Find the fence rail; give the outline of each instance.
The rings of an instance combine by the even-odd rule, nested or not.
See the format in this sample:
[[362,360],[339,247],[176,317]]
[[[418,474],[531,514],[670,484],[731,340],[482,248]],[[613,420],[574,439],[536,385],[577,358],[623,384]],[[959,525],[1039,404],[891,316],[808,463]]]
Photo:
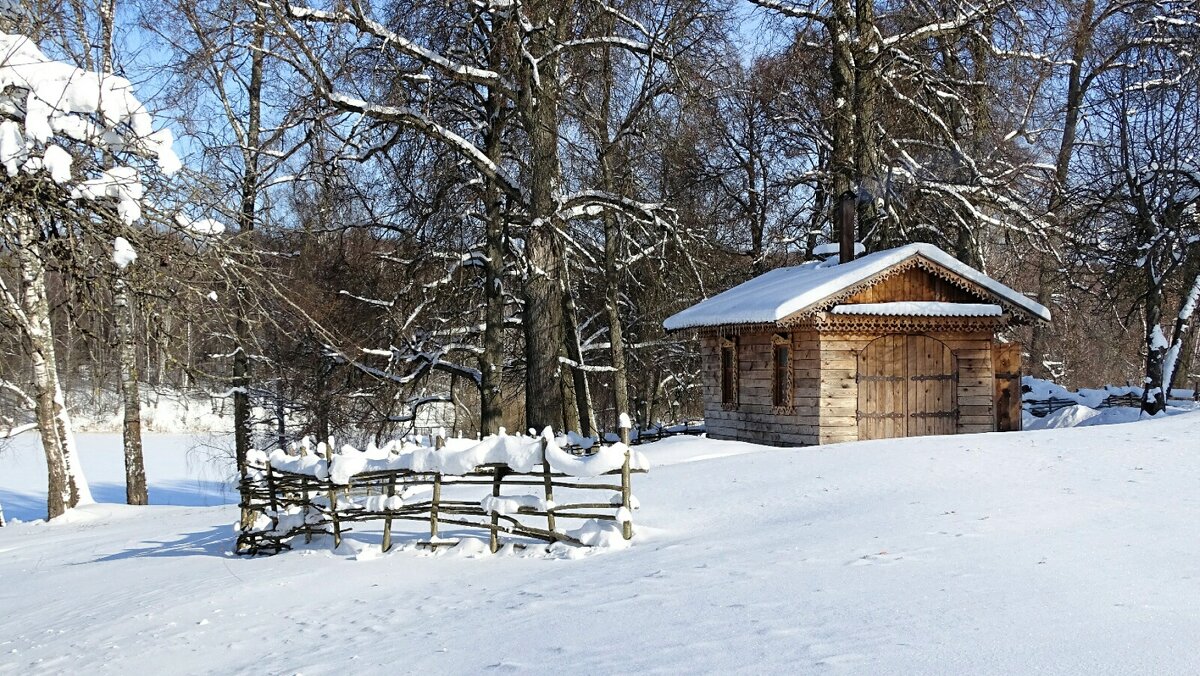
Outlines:
[[[647,462],[625,442],[585,449],[558,444],[548,434],[541,437],[491,437],[470,448],[455,451],[444,448],[440,437],[433,448],[384,448],[371,458],[351,448],[334,455],[327,444],[320,444],[314,454],[305,445],[294,445],[290,452],[256,453],[242,485],[242,508],[254,518],[238,537],[237,552],[245,555],[272,554],[291,548],[291,542],[302,535],[309,542],[314,535],[332,535],[335,548],[356,523],[382,521],[382,551],[392,548],[394,521],[426,522],[429,538],[421,546],[435,547],[453,542],[441,538],[441,528],[446,525],[488,532],[491,552],[499,550],[502,536],[580,546],[603,544],[615,538],[632,538],[632,513],[638,506],[631,487],[631,474],[646,472]],[[475,464],[471,459],[501,460]],[[581,524],[576,530],[563,527],[570,524]]]
[[[1024,408],[1037,417],[1044,417],[1058,410],[1082,404],[1080,400],[1074,398],[1052,397],[1045,399],[1024,398],[1022,402]],[[1143,395],[1138,392],[1130,391],[1122,394],[1112,394],[1105,397],[1096,405],[1097,409],[1120,407],[1129,407],[1138,408],[1142,406]],[[1187,400],[1177,397],[1168,398],[1168,403],[1184,404]],[[1196,389],[1192,397],[1192,401],[1200,401],[1200,389]]]

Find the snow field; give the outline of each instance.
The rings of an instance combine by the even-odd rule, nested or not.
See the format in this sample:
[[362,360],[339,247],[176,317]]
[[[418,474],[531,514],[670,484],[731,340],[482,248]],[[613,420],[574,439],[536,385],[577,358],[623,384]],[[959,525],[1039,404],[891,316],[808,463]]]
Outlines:
[[[680,437],[640,447],[655,469],[634,482],[642,507],[632,548],[572,560],[535,556],[512,547],[490,556],[482,539],[433,553],[404,548],[380,557],[375,533],[352,532],[343,550],[331,552],[327,541],[267,559],[230,557],[236,508],[94,506],[62,523],[24,523],[0,531],[0,673],[90,672],[344,673],[385,671],[460,673],[507,671],[603,673],[1194,673],[1200,666],[1193,644],[1200,631],[1200,537],[1200,444],[1193,435],[1200,413],[1126,424],[1017,433],[879,441],[799,449],[769,449],[742,443]],[[83,463],[100,484],[106,463],[95,438],[81,439]],[[160,483],[181,480],[147,453],[152,500]],[[32,444],[7,451],[4,465],[37,457]],[[11,473],[0,476],[5,495],[38,489],[14,487]]]

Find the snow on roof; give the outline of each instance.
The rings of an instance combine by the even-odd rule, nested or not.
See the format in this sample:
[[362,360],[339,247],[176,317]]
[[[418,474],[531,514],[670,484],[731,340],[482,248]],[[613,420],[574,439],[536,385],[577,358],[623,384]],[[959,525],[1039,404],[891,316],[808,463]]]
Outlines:
[[666,319],[663,327],[670,331],[698,327],[756,323],[775,323],[913,257],[921,257],[980,287],[1042,320],[1049,321],[1050,311],[1031,299],[961,262],[934,245],[923,243],[916,243],[867,255],[844,264],[836,264],[836,258],[823,262],[810,262],[798,266],[775,269],[698,303]]
[[987,317],[1000,316],[1004,313],[1000,305],[986,304],[922,301],[900,301],[893,302],[850,304],[841,304],[832,308],[832,313],[840,315],[903,316],[945,317]]
[[[828,243],[814,247],[812,251],[813,255],[819,258],[826,257],[832,255],[836,255],[840,253],[840,243]],[[859,242],[854,242],[854,250],[856,256],[863,254],[866,250],[865,245]]]

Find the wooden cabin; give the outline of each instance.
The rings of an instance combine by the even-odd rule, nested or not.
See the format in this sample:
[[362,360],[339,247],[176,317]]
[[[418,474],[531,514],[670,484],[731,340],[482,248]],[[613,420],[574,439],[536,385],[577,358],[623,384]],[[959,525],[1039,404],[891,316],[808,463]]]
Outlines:
[[701,345],[704,411],[709,437],[778,445],[807,445],[896,437],[1017,430],[1021,423],[1020,394],[1021,349],[1017,343],[999,341],[998,333],[1009,326],[1050,320],[1048,309],[929,244],[913,244],[838,263],[838,258],[770,271],[672,316],[663,323],[667,331],[697,330]]

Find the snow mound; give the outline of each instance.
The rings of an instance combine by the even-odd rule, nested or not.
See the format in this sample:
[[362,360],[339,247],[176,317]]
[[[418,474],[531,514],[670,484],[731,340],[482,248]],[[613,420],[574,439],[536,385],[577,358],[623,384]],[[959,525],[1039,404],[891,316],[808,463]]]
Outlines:
[[1055,429],[1075,427],[1100,415],[1100,411],[1083,405],[1072,405],[1058,410],[1042,418],[1035,418],[1026,425],[1027,430]]

